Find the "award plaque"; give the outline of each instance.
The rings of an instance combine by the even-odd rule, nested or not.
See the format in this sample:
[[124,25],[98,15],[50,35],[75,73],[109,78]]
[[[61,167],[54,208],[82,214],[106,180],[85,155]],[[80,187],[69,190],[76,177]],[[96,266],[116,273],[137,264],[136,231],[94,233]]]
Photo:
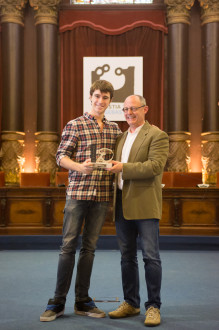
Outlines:
[[105,168],[110,168],[112,167],[112,163],[109,162],[113,159],[113,152],[111,149],[107,148],[102,148],[97,151],[96,149],[96,145],[92,145],[90,146],[91,150],[91,162],[94,168],[104,169]]

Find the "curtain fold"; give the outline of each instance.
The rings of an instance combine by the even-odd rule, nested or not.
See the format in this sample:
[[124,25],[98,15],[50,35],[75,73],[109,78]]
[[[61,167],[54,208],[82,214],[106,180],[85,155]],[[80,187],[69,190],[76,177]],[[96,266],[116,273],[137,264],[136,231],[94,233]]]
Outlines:
[[[60,34],[61,42],[61,131],[69,120],[73,119],[83,114],[83,57],[94,56],[143,56],[143,94],[146,99],[149,106],[149,111],[147,115],[149,122],[159,127],[163,128],[163,81],[164,59],[163,55],[164,51],[164,31],[151,29],[150,27],[144,26],[137,27],[121,34],[115,35],[104,34],[87,26],[81,26],[68,30]],[[118,122],[122,130],[127,129],[127,124],[123,122]],[[89,96],[89,91],[85,91],[88,98]]]

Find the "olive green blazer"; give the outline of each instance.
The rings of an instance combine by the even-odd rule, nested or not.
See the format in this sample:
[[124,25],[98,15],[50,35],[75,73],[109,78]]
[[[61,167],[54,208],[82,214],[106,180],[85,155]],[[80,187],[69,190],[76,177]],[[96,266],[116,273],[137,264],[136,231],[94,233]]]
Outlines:
[[[128,160],[128,162],[123,164],[123,168],[122,177],[124,181],[122,195],[123,214],[125,219],[129,220],[146,219],[151,219],[153,218],[160,219],[162,214],[162,187],[161,187],[163,171],[165,166],[169,150],[169,140],[168,135],[157,127],[149,124],[147,120],[139,132],[132,146]],[[121,161],[122,149],[128,133],[126,130],[117,140],[115,154],[115,160]],[[116,174],[114,194],[114,211],[115,209],[117,183],[118,179]]]

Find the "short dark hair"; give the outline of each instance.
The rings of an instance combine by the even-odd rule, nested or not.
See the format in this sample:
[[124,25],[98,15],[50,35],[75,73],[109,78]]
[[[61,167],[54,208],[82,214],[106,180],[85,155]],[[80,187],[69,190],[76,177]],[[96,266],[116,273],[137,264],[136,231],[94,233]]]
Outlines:
[[94,82],[91,86],[90,91],[90,95],[92,96],[95,90],[100,90],[102,92],[109,92],[110,94],[110,99],[114,98],[113,97],[114,92],[114,88],[112,84],[109,82],[105,80],[98,80]]

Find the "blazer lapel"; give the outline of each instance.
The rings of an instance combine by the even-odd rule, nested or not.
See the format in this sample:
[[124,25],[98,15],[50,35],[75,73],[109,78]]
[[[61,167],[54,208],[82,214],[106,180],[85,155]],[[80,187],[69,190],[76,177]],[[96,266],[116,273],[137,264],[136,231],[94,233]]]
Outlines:
[[140,147],[144,141],[147,136],[148,132],[150,128],[150,124],[146,121],[145,123],[139,132],[134,142],[130,151],[129,158],[128,157],[128,162],[134,162],[134,161],[136,157]]

